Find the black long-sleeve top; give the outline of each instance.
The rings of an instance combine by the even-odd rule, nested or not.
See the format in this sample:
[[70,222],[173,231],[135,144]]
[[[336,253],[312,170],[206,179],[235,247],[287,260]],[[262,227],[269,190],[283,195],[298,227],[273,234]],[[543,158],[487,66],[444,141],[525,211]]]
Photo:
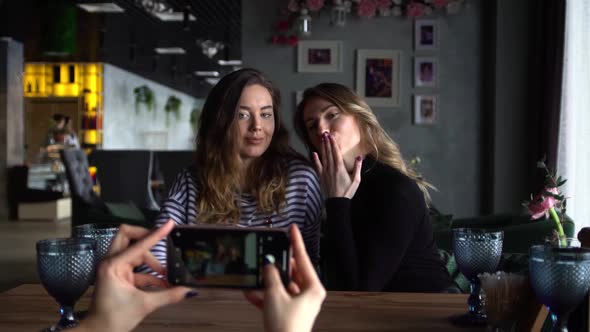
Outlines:
[[327,223],[325,227],[326,245],[322,248],[326,256],[327,288],[331,290],[369,291],[430,292],[439,292],[454,284],[440,258],[434,241],[432,227],[424,197],[416,182],[395,169],[368,157],[363,163],[360,185],[353,198],[330,198],[326,200]]

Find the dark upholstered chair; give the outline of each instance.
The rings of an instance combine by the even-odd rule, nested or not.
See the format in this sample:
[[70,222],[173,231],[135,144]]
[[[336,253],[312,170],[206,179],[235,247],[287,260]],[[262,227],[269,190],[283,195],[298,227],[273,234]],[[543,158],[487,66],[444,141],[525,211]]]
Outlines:
[[97,177],[101,187],[101,195],[102,199],[109,202],[122,203],[127,203],[131,202],[136,206],[142,209],[159,209],[152,196],[150,185],[151,167],[153,155],[152,151],[142,150],[95,150],[89,156],[91,165],[97,166]]
[[[113,204],[105,203],[93,190],[93,184],[88,169],[88,160],[84,151],[76,149],[65,149],[60,152],[61,157],[65,167],[70,189],[72,201],[72,226],[90,223],[113,223],[117,224],[124,223],[149,227],[150,223],[141,212],[135,213],[139,209],[130,206],[126,209],[119,204]],[[125,211],[131,211],[131,213],[125,213]]]
[[156,172],[160,172],[163,177],[165,187],[165,191],[167,194],[177,176],[181,170],[190,166],[194,163],[194,158],[195,156],[194,151],[154,151],[154,167]]

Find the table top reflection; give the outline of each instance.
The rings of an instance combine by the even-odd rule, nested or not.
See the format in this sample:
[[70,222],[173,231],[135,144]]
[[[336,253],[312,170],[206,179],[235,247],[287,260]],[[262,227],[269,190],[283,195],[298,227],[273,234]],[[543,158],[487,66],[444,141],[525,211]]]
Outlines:
[[[449,316],[466,312],[467,295],[462,294],[375,293],[371,292],[329,292],[313,331],[482,331],[482,329],[470,329],[453,327],[448,320]],[[262,324],[261,313],[247,302],[240,291],[209,289],[201,289],[197,297],[186,300],[178,304],[163,308],[147,317],[137,330],[142,331],[261,331]],[[58,307],[54,300],[47,294],[40,284],[26,284],[0,294],[0,331],[37,331],[56,322],[58,318]],[[76,310],[87,310],[90,300],[90,289],[76,305]]]

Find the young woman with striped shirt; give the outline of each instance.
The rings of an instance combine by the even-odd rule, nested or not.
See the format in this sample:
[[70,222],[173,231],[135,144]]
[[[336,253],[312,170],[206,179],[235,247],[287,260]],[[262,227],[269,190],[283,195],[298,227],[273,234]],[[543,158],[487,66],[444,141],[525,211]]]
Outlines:
[[[163,204],[156,224],[161,225],[171,218],[177,225],[192,224],[230,224],[240,227],[262,226],[286,228],[295,223],[300,229],[312,262],[317,263],[319,258],[320,217],[322,200],[317,175],[304,158],[289,146],[288,134],[281,121],[280,112],[280,93],[262,73],[254,69],[242,69],[224,76],[208,95],[199,120],[195,164],[178,175],[169,192],[169,196]],[[161,241],[150,250],[161,263],[166,263],[166,241]]]

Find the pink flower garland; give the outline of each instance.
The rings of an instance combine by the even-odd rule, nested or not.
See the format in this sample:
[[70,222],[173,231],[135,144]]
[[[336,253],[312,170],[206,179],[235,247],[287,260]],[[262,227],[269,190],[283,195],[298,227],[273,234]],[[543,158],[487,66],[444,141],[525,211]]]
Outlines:
[[289,12],[299,12],[300,8],[299,9],[299,4],[298,0],[290,0],[287,8]]
[[306,0],[307,8],[311,11],[317,11],[321,9],[324,5],[324,0]]
[[424,15],[425,7],[422,3],[412,2],[406,8],[407,16],[410,17],[420,17]]
[[357,14],[361,17],[365,18],[369,18],[375,16],[377,6],[374,0],[361,0],[357,8]]
[[376,0],[376,5],[378,9],[382,10],[389,9],[391,6],[391,0]]
[[445,7],[449,2],[449,0],[433,0],[432,3],[435,8],[439,9]]

